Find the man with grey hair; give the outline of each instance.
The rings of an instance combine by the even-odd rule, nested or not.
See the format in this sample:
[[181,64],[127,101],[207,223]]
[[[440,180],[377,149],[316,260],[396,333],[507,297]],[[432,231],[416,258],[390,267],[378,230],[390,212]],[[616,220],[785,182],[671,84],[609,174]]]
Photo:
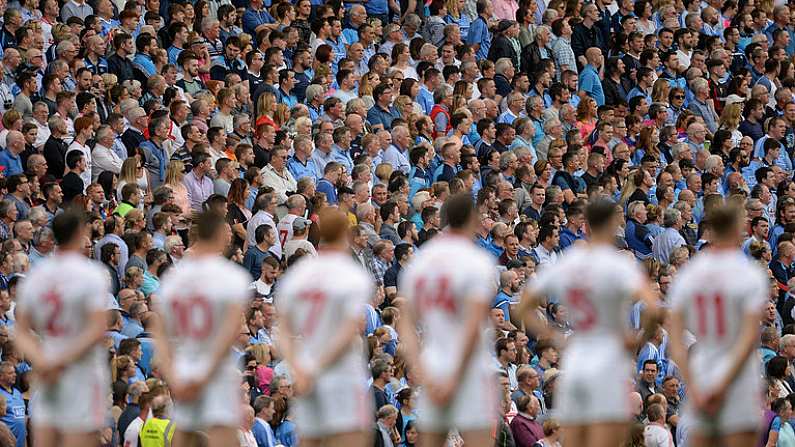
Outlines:
[[668,264],[670,255],[675,248],[686,245],[686,242],[680,233],[680,231],[683,225],[682,214],[680,211],[674,208],[669,208],[664,211],[663,220],[664,231],[655,238],[652,244],[652,255],[654,259],[663,264]]
[[383,154],[383,162],[388,163],[392,166],[394,170],[399,170],[406,174],[408,174],[411,167],[408,153],[411,142],[410,132],[406,126],[396,126],[391,130],[392,143]]
[[[33,232],[32,245],[30,249],[29,259],[31,266],[35,266],[39,262],[50,255],[53,251],[55,244],[53,232],[49,227],[44,226]],[[34,208],[31,213],[31,217],[33,216],[33,212],[41,208]]]
[[697,116],[702,118],[707,128],[711,134],[718,130],[718,117],[713,104],[710,100],[709,86],[708,81],[702,78],[695,78],[690,84],[694,94],[694,98],[689,104],[688,108]]
[[109,125],[101,125],[97,131],[95,136],[96,144],[92,152],[92,182],[96,182],[100,173],[104,171],[109,171],[116,174],[120,174],[123,161],[116,153],[113,149],[116,135]]

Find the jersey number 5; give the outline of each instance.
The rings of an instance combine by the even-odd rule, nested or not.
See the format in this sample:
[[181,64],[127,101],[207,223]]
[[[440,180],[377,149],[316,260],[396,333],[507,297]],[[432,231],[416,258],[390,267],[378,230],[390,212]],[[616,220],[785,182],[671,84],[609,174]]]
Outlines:
[[456,312],[456,306],[450,290],[450,279],[446,276],[441,276],[433,280],[433,284],[429,287],[427,277],[421,277],[417,279],[414,285],[418,307],[422,311],[426,311],[434,309],[439,309],[448,313],[452,314]]
[[183,297],[173,300],[171,305],[175,318],[175,336],[203,339],[209,335],[213,324],[213,318],[211,306],[207,300],[202,296],[194,296],[190,297]]
[[590,329],[595,325],[597,318],[597,312],[592,302],[587,296],[587,292],[582,289],[569,289],[567,296],[567,301],[571,308],[573,316],[573,324],[575,329],[586,331]]
[[714,335],[720,339],[725,335],[726,331],[724,301],[722,295],[718,294],[707,296],[699,294],[695,298],[697,325],[697,331],[700,336],[710,335],[710,319],[714,319]]

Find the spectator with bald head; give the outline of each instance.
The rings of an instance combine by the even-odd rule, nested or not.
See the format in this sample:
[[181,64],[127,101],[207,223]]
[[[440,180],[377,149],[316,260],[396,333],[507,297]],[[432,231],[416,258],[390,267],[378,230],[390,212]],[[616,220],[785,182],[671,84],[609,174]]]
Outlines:
[[20,131],[12,130],[8,132],[6,139],[6,149],[0,152],[0,165],[3,169],[3,174],[7,177],[13,175],[24,173],[20,155],[25,149],[25,141],[24,136]]

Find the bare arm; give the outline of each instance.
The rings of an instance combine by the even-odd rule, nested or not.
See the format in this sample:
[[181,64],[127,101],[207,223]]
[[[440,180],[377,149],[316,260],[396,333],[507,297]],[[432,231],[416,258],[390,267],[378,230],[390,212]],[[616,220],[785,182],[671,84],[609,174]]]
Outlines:
[[481,322],[488,314],[489,303],[485,300],[478,300],[470,299],[465,302],[467,318],[463,323],[464,327],[464,331],[463,336],[464,340],[464,344],[461,356],[457,365],[454,364],[452,380],[456,387],[463,376],[473,354],[476,346],[481,336],[480,329]]
[[658,305],[656,297],[646,281],[634,295],[644,304],[644,309],[641,315],[641,323],[642,333],[640,337],[628,330],[625,337],[625,345],[630,352],[634,352],[647,341],[653,337],[661,320],[662,311]]
[[716,389],[718,393],[722,393],[734,382],[744,366],[756,345],[758,337],[758,323],[761,318],[761,311],[757,311],[744,316],[742,329],[740,335],[731,352],[730,356],[732,360],[728,372],[723,380]]
[[546,339],[553,338],[555,334],[548,326],[545,321],[541,320],[537,315],[536,310],[541,302],[541,297],[525,288],[518,309],[518,313],[525,325],[526,329],[539,339]]
[[668,334],[669,336],[669,348],[670,357],[680,369],[684,382],[688,384],[688,393],[693,392],[695,384],[691,380],[689,364],[683,341],[684,323],[684,318],[682,310],[671,312],[669,323],[670,330]]
[[151,328],[154,344],[157,354],[159,367],[167,383],[173,383],[175,376],[173,368],[172,356],[172,352],[170,344],[167,339],[161,318],[158,313],[154,320]]
[[26,358],[30,360],[33,365],[37,367],[45,363],[44,357],[41,348],[40,340],[32,333],[29,313],[25,312],[17,312],[15,336],[15,341],[18,347]]

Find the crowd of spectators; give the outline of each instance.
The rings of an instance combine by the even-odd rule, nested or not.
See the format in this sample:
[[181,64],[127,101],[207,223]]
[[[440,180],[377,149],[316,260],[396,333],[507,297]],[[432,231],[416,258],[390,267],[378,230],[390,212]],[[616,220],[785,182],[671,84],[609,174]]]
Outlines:
[[[376,446],[414,447],[421,418],[414,400],[422,390],[406,361],[396,324],[404,304],[398,279],[416,251],[446,229],[445,202],[453,193],[470,193],[481,221],[475,241],[497,261],[489,336],[502,390],[495,416],[495,445],[562,446],[554,405],[555,382],[566,366],[558,364],[560,346],[529,336],[515,308],[524,285],[571,246],[587,240],[583,210],[595,197],[610,197],[626,216],[615,243],[643,264],[664,308],[669,284],[690,257],[711,244],[703,217],[716,203],[735,202],[748,212],[744,253],[769,269],[771,298],[760,326],[760,352],[770,386],[760,440],[768,446],[795,444],[791,410],[795,401],[795,234],[795,28],[790,23],[793,6],[778,0],[596,0],[298,1],[241,0],[0,0],[0,114],[0,347],[1,445],[24,446],[29,435],[28,405],[34,368],[14,345],[15,290],[31,268],[54,252],[52,218],[70,206],[87,212],[92,234],[84,253],[104,266],[110,281],[107,339],[113,382],[107,428],[99,434],[103,445],[158,445],[164,438],[145,439],[146,428],[169,418],[168,387],[161,379],[151,333],[162,274],[190,253],[192,219],[204,209],[224,214],[234,236],[226,256],[250,272],[252,298],[235,349],[240,366],[246,416],[240,426],[241,447],[297,446],[301,435],[291,417],[291,378],[278,349],[279,277],[302,257],[317,256],[319,211],[330,206],[345,211],[351,223],[351,257],[370,273],[377,292],[362,312],[366,350],[375,409],[372,432]],[[634,424],[627,446],[687,446],[689,430],[678,412],[687,387],[666,352],[668,334],[664,324],[637,354]],[[553,298],[536,312],[565,337],[573,332],[568,310]],[[640,330],[642,308],[636,305],[626,316],[627,324]],[[449,444],[462,442],[452,431]]]

